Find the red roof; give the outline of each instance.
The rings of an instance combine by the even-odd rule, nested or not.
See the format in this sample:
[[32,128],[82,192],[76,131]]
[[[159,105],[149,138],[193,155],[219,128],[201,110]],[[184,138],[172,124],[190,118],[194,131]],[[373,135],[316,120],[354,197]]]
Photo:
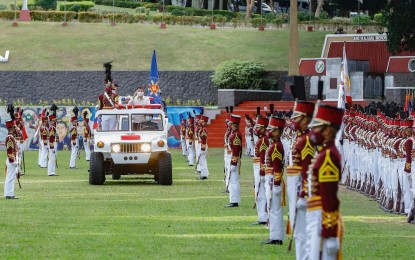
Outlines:
[[[347,59],[356,60],[365,60],[369,61],[369,71],[376,73],[386,73],[389,57],[393,55],[388,51],[386,41],[369,41],[365,42],[363,41],[361,42],[345,42]],[[343,54],[343,46],[344,42],[331,42],[329,48],[328,54],[328,58],[342,58]],[[403,52],[398,54],[394,54],[393,56],[407,56],[414,55],[414,53],[407,52]]]

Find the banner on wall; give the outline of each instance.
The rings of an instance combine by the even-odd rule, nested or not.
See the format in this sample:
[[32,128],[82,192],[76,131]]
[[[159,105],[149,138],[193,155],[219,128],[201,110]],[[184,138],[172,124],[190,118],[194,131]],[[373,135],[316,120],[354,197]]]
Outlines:
[[[180,147],[180,124],[182,118],[186,119],[189,114],[192,116],[202,113],[204,107],[198,107],[167,107],[167,115],[169,120],[168,127],[168,146],[172,148],[175,147]],[[64,150],[70,150],[70,140],[69,133],[73,106],[61,106],[57,111],[57,117],[58,119],[56,128],[58,137],[58,144],[57,149],[61,151]],[[38,141],[34,136],[36,130],[36,126],[39,119],[39,115],[44,107],[26,107],[22,106],[23,112],[22,117],[24,121],[28,137],[24,147],[25,150],[39,150]],[[93,129],[96,122],[95,114],[96,110],[95,106],[80,106],[78,129],[79,138],[82,139],[83,134],[83,121],[81,115],[85,112],[87,112],[91,129]],[[5,150],[4,142],[7,136],[7,130],[5,126],[5,121],[9,119],[10,117],[6,110],[8,109],[4,106],[0,108],[0,149]],[[79,144],[83,144],[81,139]]]

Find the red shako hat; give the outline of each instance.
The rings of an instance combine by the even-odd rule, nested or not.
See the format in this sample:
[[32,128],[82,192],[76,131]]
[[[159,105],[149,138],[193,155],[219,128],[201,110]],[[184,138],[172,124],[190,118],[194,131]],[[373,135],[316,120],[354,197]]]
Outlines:
[[292,115],[291,118],[295,118],[303,115],[312,117],[314,112],[315,106],[315,104],[311,102],[301,101],[296,101],[294,105],[294,110]]
[[258,118],[256,122],[255,127],[263,127],[261,126],[267,127],[269,122],[268,118],[263,117],[259,117],[261,118]]
[[201,121],[208,122],[209,118],[210,117],[205,116],[201,116],[200,119]]
[[285,120],[277,117],[271,117],[269,124],[267,128],[268,129],[272,129],[276,128],[283,129],[285,126]]
[[229,117],[229,121],[230,121],[234,124],[239,124],[241,120],[241,116],[233,114],[232,113]]
[[5,122],[6,128],[11,128],[15,125],[15,121],[14,123],[15,120],[9,120]]
[[344,109],[338,108],[333,106],[325,105],[322,104],[318,106],[316,114],[313,118],[309,125],[308,125],[310,128],[313,127],[324,125],[332,126],[338,129],[340,128],[342,121],[344,113]]

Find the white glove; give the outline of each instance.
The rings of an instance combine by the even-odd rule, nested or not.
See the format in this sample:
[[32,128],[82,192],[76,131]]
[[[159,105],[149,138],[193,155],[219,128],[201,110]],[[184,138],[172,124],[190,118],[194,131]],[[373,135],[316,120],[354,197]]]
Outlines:
[[274,186],[273,189],[276,195],[280,195],[282,192],[282,186],[280,185],[278,186]]
[[233,171],[231,172],[236,171],[236,166],[235,165],[231,165],[230,170]]
[[296,205],[297,208],[299,209],[303,209],[307,207],[307,204],[306,199],[302,198],[298,198]]
[[337,254],[337,253],[339,249],[339,242],[337,238],[338,237],[330,237],[325,239],[325,243],[328,256],[329,255],[333,255]]

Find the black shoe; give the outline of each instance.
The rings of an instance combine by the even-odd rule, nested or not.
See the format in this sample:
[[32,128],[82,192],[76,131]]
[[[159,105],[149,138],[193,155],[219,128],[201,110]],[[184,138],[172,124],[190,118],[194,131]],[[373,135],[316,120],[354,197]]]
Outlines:
[[258,221],[251,224],[254,225],[265,225],[268,223],[266,222],[262,222]]
[[12,196],[7,196],[4,198],[9,199],[20,199],[18,197]]
[[57,174],[53,174],[51,175],[47,175],[50,176],[60,176]]
[[412,208],[409,213],[407,219],[407,223],[410,223],[414,221],[415,217],[415,208]]
[[269,239],[269,240],[263,242],[263,244],[277,244],[279,240],[273,240]]
[[76,169],[76,167],[68,167],[71,169]]
[[193,167],[194,165],[193,164],[189,164],[189,166]]
[[225,205],[226,208],[237,207],[239,207],[239,204],[237,203],[230,203],[227,205]]
[[198,180],[204,180],[208,179],[208,177],[202,176],[198,178],[200,179]]

